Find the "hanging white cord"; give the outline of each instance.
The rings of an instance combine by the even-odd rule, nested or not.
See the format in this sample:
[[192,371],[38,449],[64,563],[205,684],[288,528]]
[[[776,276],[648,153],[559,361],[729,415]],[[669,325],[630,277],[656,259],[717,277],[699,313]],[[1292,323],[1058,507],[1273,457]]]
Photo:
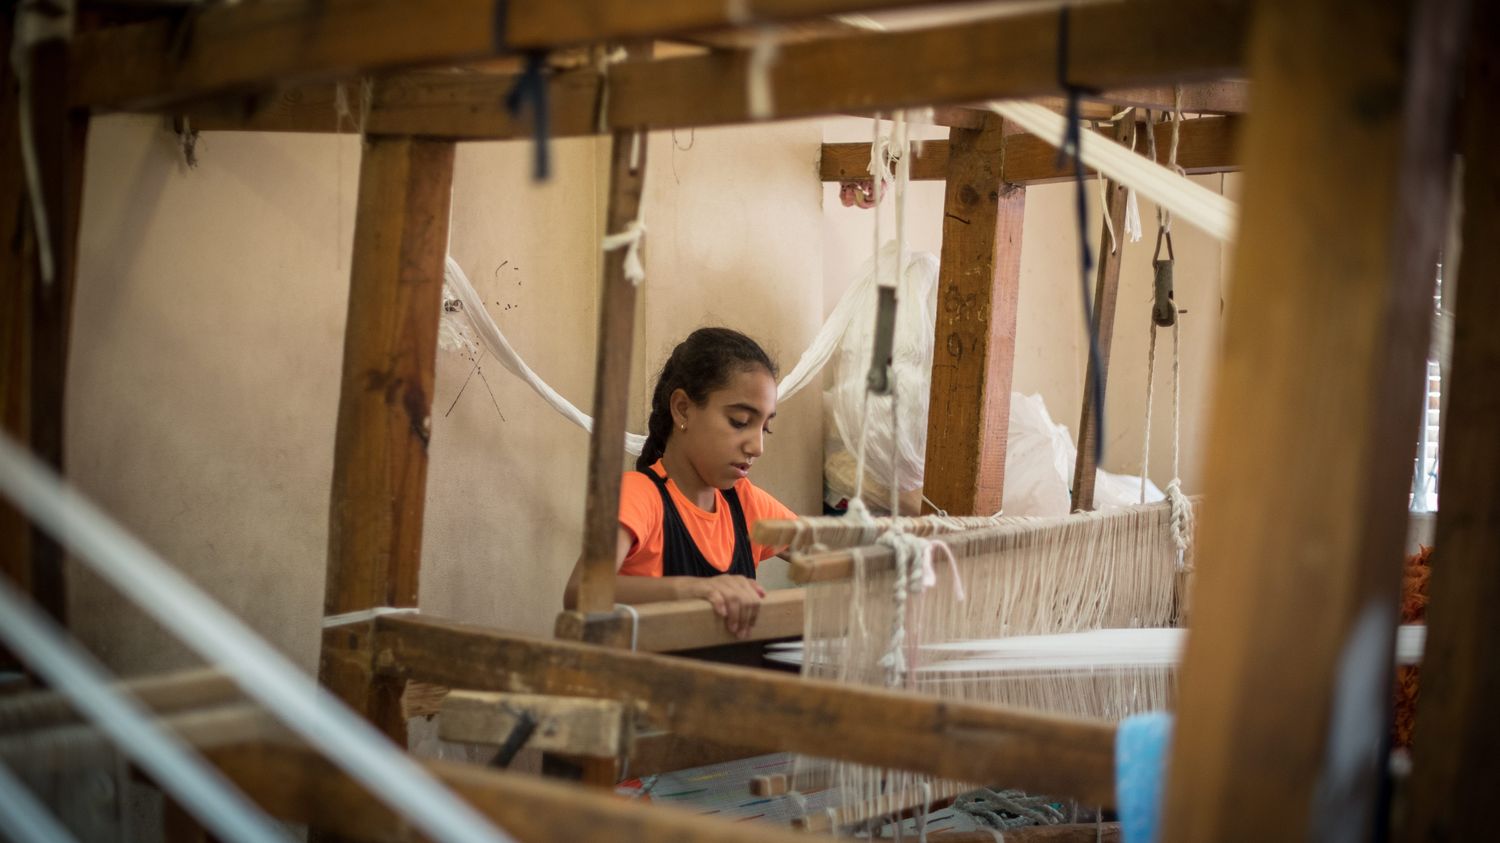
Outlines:
[[0,833],[15,843],[75,843],[76,838],[55,819],[52,815],[4,765],[0,763]]
[[250,697],[257,701],[426,835],[441,841],[506,841],[510,839],[432,777],[400,749],[287,660],[155,554],[8,437],[0,435],[0,489],[24,513],[196,652],[225,672]]
[[1193,522],[1192,508],[1181,488],[1179,457],[1180,449],[1180,349],[1179,338],[1181,327],[1181,315],[1173,326],[1173,408],[1172,479],[1167,486],[1166,494],[1171,506],[1170,528],[1176,549],[1176,565],[1179,572],[1187,568],[1185,557],[1190,545]]
[[1140,503],[1145,505],[1148,476],[1152,419],[1154,370],[1155,362],[1157,327],[1153,319],[1150,328],[1150,337],[1148,355],[1148,374],[1146,384],[1146,396],[1143,441],[1140,476]]
[[221,774],[184,744],[181,739],[162,728],[137,700],[117,690],[107,673],[53,622],[6,581],[0,578],[0,638],[54,688],[65,694],[70,704],[91,721],[217,836],[234,841],[290,841],[290,837],[232,786]]
[[[1233,240],[1237,226],[1238,210],[1235,203],[1167,168],[1146,160],[1119,144],[1090,132],[1082,132],[1079,154],[1084,163],[1119,183],[1134,187],[1144,196],[1218,240],[1225,242]],[[1038,104],[1018,101],[990,102],[990,108],[1023,129],[1056,146],[1061,146],[1066,133],[1066,118]]]
[[628,223],[623,231],[607,235],[602,240],[602,250],[606,253],[626,248],[623,264],[624,276],[637,288],[645,278],[645,271],[640,251],[646,228],[644,221],[645,211],[645,204],[643,200],[639,205],[636,218]]

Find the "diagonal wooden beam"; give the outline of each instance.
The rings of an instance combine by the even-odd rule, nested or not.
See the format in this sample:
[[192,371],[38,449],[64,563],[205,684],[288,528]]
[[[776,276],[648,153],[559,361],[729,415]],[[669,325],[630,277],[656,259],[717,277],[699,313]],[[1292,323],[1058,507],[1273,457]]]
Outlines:
[[940,0],[758,0],[742,3],[742,12],[722,0],[682,0],[644,5],[636,0],[284,0],[271,3],[224,4],[184,9],[172,18],[107,28],[80,35],[72,49],[71,63],[76,72],[70,101],[74,107],[109,110],[158,106],[226,92],[264,88],[282,80],[348,76],[406,66],[453,64],[519,50],[543,50],[585,43],[637,39],[728,25],[803,19],[838,13],[930,4]]
[[1035,792],[1074,796],[1089,804],[1113,804],[1113,726],[1106,723],[800,678],[778,672],[727,666],[560,641],[540,640],[425,617],[388,615],[373,622],[376,669],[391,677],[476,689],[613,698],[644,703],[644,725],[688,737],[738,744],[761,752],[792,751],[926,773],[956,780],[1013,784]]
[[[1200,523],[1198,558],[1213,561],[1197,572],[1165,805],[1165,841],[1258,840],[1274,835],[1313,840],[1378,840],[1392,682],[1391,662],[1410,487],[1433,308],[1433,282],[1445,218],[1455,66],[1464,3],[1270,0],[1257,6],[1251,61],[1258,103],[1245,135],[1246,189],[1209,436],[1205,498],[1213,502]],[[1276,805],[1274,816],[1244,809],[1248,805]]]
[[[775,119],[882,110],[1060,93],[1056,72],[1057,16],[1051,13],[906,32],[863,35],[842,39],[836,48],[816,44],[790,45],[781,52],[771,73]],[[1242,67],[1244,7],[1238,0],[1146,0],[1130,4],[1103,4],[1075,9],[1069,29],[1073,57],[1068,77],[1078,85],[1105,88],[1232,76]],[[751,122],[746,91],[750,55],[735,51],[621,64],[610,69],[607,128],[679,128]],[[514,83],[514,76],[427,73],[398,76],[379,81],[365,126],[371,134],[404,134],[464,140],[491,140],[530,136],[529,122],[513,120],[500,104]],[[334,131],[334,92],[331,85],[251,108],[233,102],[188,111],[189,118],[200,129]],[[555,74],[550,81],[554,137],[596,133],[600,75],[590,68]]]
[[[1243,125],[1243,117],[1209,117],[1182,121],[1180,133],[1178,162],[1190,175],[1239,171],[1236,142]],[[1020,134],[1007,137],[1003,161],[1002,180],[1008,183],[1026,185],[1044,184],[1072,178],[1071,163],[1059,165],[1056,147],[1032,135]],[[866,178],[869,155],[869,143],[831,143],[823,145],[819,174],[824,181]],[[913,158],[911,176],[912,180],[941,180],[946,178],[949,150],[948,141],[933,140],[924,142]],[[1170,140],[1170,126],[1158,123],[1155,130],[1159,147],[1165,149]],[[1147,144],[1143,136],[1137,147],[1143,154]]]

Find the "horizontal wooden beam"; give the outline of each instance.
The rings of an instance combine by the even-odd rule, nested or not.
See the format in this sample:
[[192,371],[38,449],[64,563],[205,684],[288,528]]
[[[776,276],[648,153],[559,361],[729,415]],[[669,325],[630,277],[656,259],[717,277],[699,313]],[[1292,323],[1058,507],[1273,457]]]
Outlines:
[[[1180,129],[1178,162],[1190,175],[1237,171],[1239,167],[1235,144],[1243,119],[1231,116],[1184,120]],[[1008,183],[1027,185],[1049,183],[1072,177],[1071,164],[1058,165],[1056,148],[1036,136],[1022,134],[1007,137],[1001,177]],[[869,143],[832,143],[823,145],[819,176],[825,181],[867,178]],[[913,154],[911,173],[912,180],[946,180],[948,156],[948,141],[934,140],[925,142]],[[1159,124],[1155,127],[1160,155],[1164,156],[1170,140],[1170,125]],[[1144,139],[1138,146],[1138,152],[1146,153]]]
[[643,724],[687,737],[732,742],[763,752],[792,751],[932,774],[943,778],[1019,786],[1035,792],[1074,797],[1088,804],[1113,804],[1113,725],[1105,723],[801,678],[777,672],[724,666],[561,641],[540,640],[425,617],[389,616],[374,620],[374,668],[391,677],[479,689],[614,698],[643,704]]
[[166,18],[81,32],[73,42],[70,61],[73,71],[71,103],[74,107],[103,110],[155,107],[221,93],[262,89],[290,80],[345,77],[402,67],[450,65],[521,50],[543,50],[586,43],[639,39],[722,26],[806,19],[836,13],[925,5],[952,0],[757,0],[736,5],[718,0],[680,0],[670,3],[641,4],[636,0],[285,0],[273,3],[217,4],[184,9]]
[[[822,44],[789,45],[781,51],[771,73],[773,120],[1059,94],[1056,70],[1057,15],[1048,12],[924,30],[850,36],[833,47]],[[1073,10],[1070,27],[1072,56],[1069,78],[1077,84],[1100,89],[1230,77],[1242,66],[1245,7],[1239,0],[1146,0],[1129,4],[1101,4]],[[750,58],[744,51],[622,63],[609,69],[606,129],[679,128],[751,122],[747,90]],[[530,118],[515,119],[500,105],[515,81],[513,74],[404,74],[377,81],[364,125],[369,133],[439,137],[460,140],[497,140],[531,136]],[[244,103],[216,103],[186,112],[192,124],[201,130],[338,131],[333,85],[292,91],[246,109]],[[553,74],[549,81],[552,137],[588,135],[599,131],[600,75],[591,68]],[[355,131],[359,121],[345,120],[343,131]],[[351,85],[348,100],[357,106],[358,92]]]
[[[1249,81],[1235,79],[1218,80],[1181,85],[1181,110],[1185,113],[1224,115],[1244,114],[1249,112]],[[1151,109],[1158,112],[1169,112],[1174,108],[1174,85],[1154,85],[1116,89],[1097,93],[1087,93],[1082,96],[1084,104],[1105,105],[1107,110],[1128,107]],[[1049,98],[1043,103],[1060,110],[1067,102],[1062,98]]]
[[[120,682],[116,688],[132,697],[154,713],[165,715],[192,709],[231,703],[243,698],[243,694],[231,679],[215,669],[198,668],[174,673],[142,677]],[[29,732],[79,723],[83,720],[65,694],[54,691],[28,693],[0,696],[0,735],[16,732]]]
[[[91,723],[79,723],[0,736],[0,764],[23,770],[59,770],[97,765],[104,759],[113,758],[117,752],[115,739]],[[237,703],[176,712],[156,720],[158,726],[177,737],[182,743],[200,750],[216,746],[274,740],[289,740],[291,733],[271,715],[257,705]]]
[[694,599],[635,605],[635,615],[619,612],[587,616],[580,612],[568,611],[559,614],[554,635],[559,638],[628,647],[634,642],[634,649],[644,652],[675,652],[753,641],[769,641],[802,636],[803,628],[804,589],[769,590],[762,602],[757,619],[747,638],[736,638],[727,631],[723,620],[706,601]]
[[[768,824],[731,823],[668,805],[648,805],[621,799],[608,792],[470,764],[426,761],[427,770],[510,836],[523,843],[557,843],[561,841],[615,841],[619,843],[687,843],[804,843],[807,838]],[[266,743],[215,748],[206,754],[232,782],[271,815],[345,838],[382,843],[411,843],[418,838],[405,822],[338,768],[309,749],[280,744]]]

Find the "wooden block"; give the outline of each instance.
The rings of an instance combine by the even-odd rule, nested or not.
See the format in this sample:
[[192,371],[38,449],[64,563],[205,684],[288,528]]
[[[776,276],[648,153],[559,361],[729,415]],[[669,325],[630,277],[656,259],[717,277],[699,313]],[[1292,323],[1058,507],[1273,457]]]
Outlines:
[[583,756],[614,759],[628,755],[633,728],[633,709],[618,701],[587,698],[473,691],[451,691],[443,700],[439,720],[439,736],[446,740],[503,746],[524,716],[534,721],[535,730],[526,743],[528,748]]
[[1025,189],[1002,182],[1000,171],[1006,140],[1001,119],[992,115],[983,130],[952,129],[944,210],[942,256],[938,282],[936,328],[923,495],[951,515],[993,514],[1001,509],[1020,271],[1021,233],[1025,204]]
[[[1245,192],[1207,448],[1205,499],[1213,501],[1200,524],[1192,627],[1185,649],[1165,808],[1166,842],[1257,840],[1290,834],[1300,839],[1372,839],[1386,759],[1392,651],[1439,244],[1444,229],[1450,148],[1444,128],[1451,125],[1460,3],[1275,0],[1258,5],[1250,54],[1257,104],[1244,136]],[[1245,810],[1246,805],[1276,805],[1275,815]]]
[[789,789],[787,776],[783,774],[777,774],[768,776],[756,776],[751,779],[750,786],[751,795],[761,797],[781,796],[787,793]]
[[1109,805],[1113,800],[1113,724],[806,679],[774,671],[724,666],[561,641],[538,640],[421,616],[389,615],[376,619],[376,666],[384,676],[489,690],[599,697],[643,704],[642,728],[740,745],[758,752],[792,751],[932,774],[963,781],[1004,781],[1032,791],[1074,796],[1087,803]]

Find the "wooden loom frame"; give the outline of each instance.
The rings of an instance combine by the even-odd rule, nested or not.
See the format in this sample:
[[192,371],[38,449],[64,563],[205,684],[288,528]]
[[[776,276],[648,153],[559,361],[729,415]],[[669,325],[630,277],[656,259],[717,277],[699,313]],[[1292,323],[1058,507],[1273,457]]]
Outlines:
[[[1242,319],[1231,322],[1209,477],[1247,523],[1273,523],[1285,506],[1266,501],[1264,476],[1231,454],[1242,440],[1264,441],[1240,402],[1261,390],[1292,400],[1327,389],[1373,414],[1368,426],[1351,430],[1352,446],[1295,455],[1345,483],[1364,480],[1381,495],[1335,495],[1309,502],[1300,523],[1316,531],[1320,518],[1363,527],[1339,531],[1319,584],[1341,595],[1399,547],[1388,516],[1401,478],[1381,451],[1402,448],[1400,386],[1415,377],[1399,353],[1383,356],[1369,338],[1396,336],[1400,351],[1425,350],[1425,319],[1413,294],[1437,224],[1408,221],[1411,244],[1392,255],[1367,238],[1385,235],[1405,197],[1440,197],[1445,182],[1433,164],[1452,148],[1441,130],[1424,146],[1411,142],[1409,126],[1441,126],[1453,100],[1450,68],[1459,12],[1449,4],[1364,10],[1329,2],[1295,12],[1267,3],[1254,42],[1305,51],[1325,50],[1351,17],[1381,34],[1421,31],[1412,61],[1353,57],[1305,91],[1265,53],[1242,57],[1240,4],[1163,5],[1156,17],[1097,6],[1073,13],[1071,82],[1099,88],[1229,75],[1244,65],[1266,92],[1260,110],[1329,111],[1327,140],[1291,166],[1277,166],[1273,153],[1300,140],[1294,125],[1248,122],[1246,167],[1263,167],[1268,187],[1248,201],[1242,245],[1280,245],[1286,233],[1262,207],[1295,216],[1291,197],[1307,182],[1326,185],[1318,197],[1370,220],[1359,241],[1375,255],[1367,283],[1338,287],[1338,303],[1383,301],[1388,290],[1403,291],[1402,308],[1352,307],[1329,331],[1357,349],[1352,357],[1299,383],[1277,373],[1321,349],[1313,330],[1289,330],[1262,369],[1236,340]],[[729,23],[718,0],[677,3],[673,13],[619,13],[629,0],[596,0],[593,15],[568,16],[580,3],[409,0],[401,3],[310,2],[206,10],[186,23],[153,22],[80,34],[70,49],[36,48],[36,118],[57,283],[35,282],[35,238],[13,238],[6,276],[4,416],[47,458],[61,463],[61,399],[87,116],[93,110],[157,108],[282,79],[312,78],[493,55],[496,10],[508,11],[507,46],[532,48],[665,34]],[[426,445],[422,416],[430,405],[438,277],[403,275],[403,265],[440,266],[453,141],[516,136],[526,130],[492,109],[474,110],[510,84],[413,76],[390,83],[416,96],[372,108],[361,187],[351,299],[330,543],[329,612],[414,603]],[[1210,519],[1204,541],[1224,558],[1224,573],[1208,579],[1205,645],[1190,648],[1184,677],[1185,717],[1176,762],[1196,775],[1173,778],[1168,820],[1171,839],[1244,835],[1228,795],[1290,799],[1294,819],[1305,821],[1320,754],[1303,749],[1292,767],[1268,770],[1254,749],[1307,707],[1323,711],[1334,694],[1330,666],[1356,615],[1346,599],[1305,640],[1318,641],[1284,671],[1270,646],[1258,645],[1246,615],[1288,620],[1307,603],[1255,587],[1255,554],[1269,547]],[[384,618],[326,633],[322,677],[363,713],[399,735],[394,692],[408,677],[496,688],[535,680],[569,692],[608,697],[619,690],[589,676],[675,678],[677,689],[722,681],[765,699],[788,749],[814,749],[825,737],[805,719],[826,706],[851,706],[880,692],[807,686],[729,668],[684,665],[579,645],[537,642],[428,619]],[[951,141],[948,191],[986,222],[944,235],[944,267],[980,269],[939,283],[942,297],[957,296],[950,328],[974,354],[942,389],[977,399],[933,413],[933,425],[954,425],[931,442],[962,445],[958,456],[928,458],[951,488],[939,502],[956,515],[997,496],[1008,382],[1007,344],[1014,324],[1013,256],[995,247],[1019,236],[1020,204],[994,159],[1005,134],[988,115]],[[1055,15],[1036,15],[982,26],[851,37],[836,44],[785,49],[776,88],[779,117],[1055,92]],[[1087,795],[1107,786],[1107,733],[1087,724],[917,699],[894,729],[930,750],[923,758],[896,758],[859,740],[856,759],[961,775],[977,732],[1075,759],[1072,782],[1017,780]],[[610,73],[617,144],[636,128],[746,121],[743,56],[714,55],[618,66]],[[1482,680],[1453,690],[1461,725],[1494,744],[1496,728],[1474,705],[1495,682],[1494,631],[1482,622],[1482,603],[1461,605],[1455,611],[1447,649],[1430,654]],[[1482,550],[1496,543],[1496,454],[1474,440],[1480,459],[1446,500],[1482,522],[1477,529],[1440,517],[1439,535],[1469,535],[1450,576],[1495,589],[1493,568],[1481,574]],[[591,463],[590,529],[611,521],[623,429],[624,378],[601,369]],[[592,132],[594,78],[583,72],[553,81],[556,134]],[[629,347],[631,295],[614,256],[607,260],[599,348]],[[1392,79],[1429,104],[1430,113],[1348,112],[1343,92]],[[855,78],[818,54],[826,50],[859,64],[885,55],[937,71],[979,54],[962,75]],[[361,393],[361,365],[394,351],[403,352],[404,400],[391,404]],[[1259,293],[1269,302],[1296,300],[1327,267],[1308,250],[1288,249],[1289,270]],[[1287,701],[1244,716],[1211,683],[1244,690],[1280,670],[1292,680]],[[613,601],[595,551],[575,635],[593,639]],[[914,3],[874,0],[755,4],[763,20]],[[1494,346],[1474,316],[1461,319],[1456,371],[1482,370]],[[282,110],[232,118],[207,105],[189,110],[199,127],[293,128]],[[4,139],[7,224],[27,235],[13,130]],[[1435,748],[1416,773],[1459,781],[1478,759]],[[630,218],[631,186],[617,152],[612,172],[611,223]],[[44,551],[15,573],[59,607]],[[1451,793],[1421,788],[1431,823],[1462,821]],[[1352,177],[1333,160],[1352,152],[1380,189],[1343,198]],[[1454,404],[1457,429],[1478,432],[1494,422],[1484,403]],[[519,660],[513,674],[484,674],[479,656]],[[5,562],[31,557],[30,544],[7,531]],[[705,737],[721,735],[720,725],[690,718],[673,726]],[[1355,242],[1343,231],[1318,229],[1307,246]],[[1492,204],[1465,222],[1481,249]],[[1470,168],[1470,188],[1493,186],[1493,164]],[[1367,777],[1354,786],[1356,808],[1373,804],[1374,787]],[[1474,58],[1470,78],[1493,86],[1493,65]],[[711,822],[691,831],[708,839],[740,839]],[[251,795],[280,805],[263,770]],[[975,43],[1004,37],[1009,54],[984,53]],[[501,797],[504,785],[484,780],[475,799]],[[378,500],[392,495],[408,504],[393,516]],[[821,73],[828,83],[799,89],[794,81]],[[594,672],[558,670],[569,659],[584,660]],[[1221,651],[1236,654],[1226,668],[1204,662]],[[1474,32],[1495,32],[1491,9]],[[1465,125],[1477,137],[1480,108]],[[343,516],[362,528],[340,532]]]

